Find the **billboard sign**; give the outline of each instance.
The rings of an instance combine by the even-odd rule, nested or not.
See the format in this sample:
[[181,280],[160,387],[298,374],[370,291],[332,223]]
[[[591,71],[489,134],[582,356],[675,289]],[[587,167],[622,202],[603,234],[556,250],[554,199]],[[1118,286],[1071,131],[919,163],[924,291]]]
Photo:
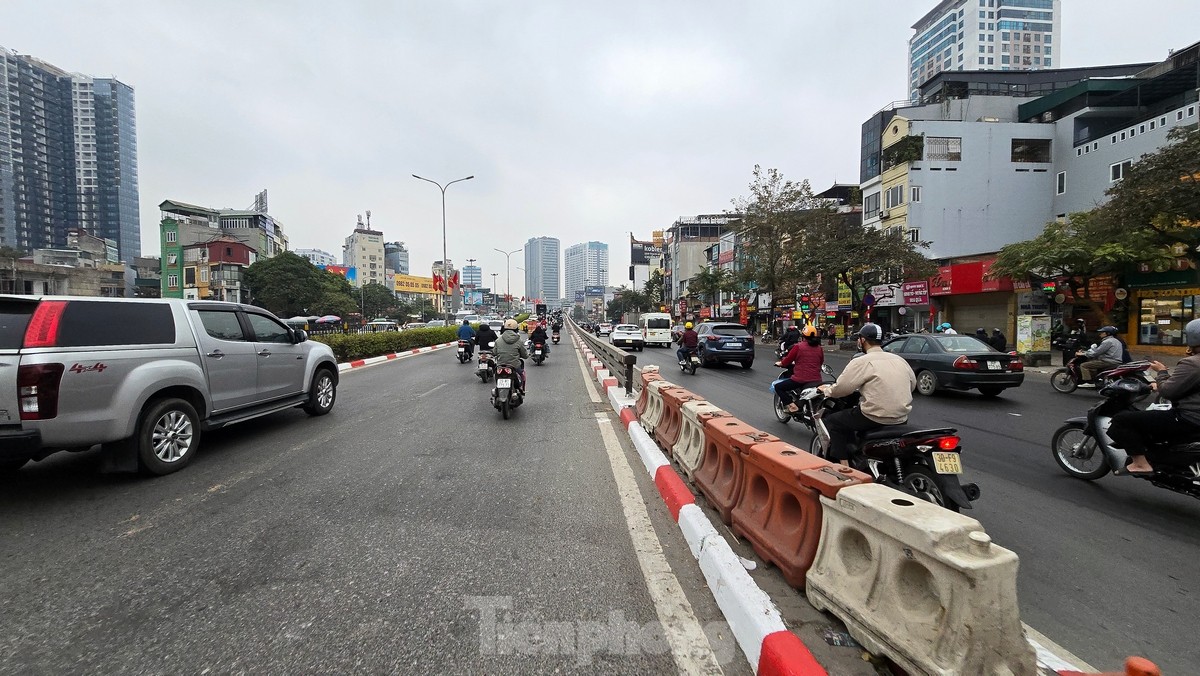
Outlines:
[[356,282],[356,268],[343,266],[330,265],[328,266],[318,266],[322,269],[328,272],[345,277],[350,282]]
[[394,278],[394,291],[400,293],[412,293],[434,295],[433,279],[429,277],[423,277],[408,275],[397,274]]
[[604,286],[587,286],[585,289],[585,295],[589,297],[602,297],[605,295]]
[[653,263],[657,263],[662,257],[663,253],[661,243],[644,242],[636,240],[631,240],[631,257],[630,261],[632,265],[649,265]]
[[585,292],[580,290],[573,293],[575,294],[574,301],[576,303],[583,303],[585,299]]

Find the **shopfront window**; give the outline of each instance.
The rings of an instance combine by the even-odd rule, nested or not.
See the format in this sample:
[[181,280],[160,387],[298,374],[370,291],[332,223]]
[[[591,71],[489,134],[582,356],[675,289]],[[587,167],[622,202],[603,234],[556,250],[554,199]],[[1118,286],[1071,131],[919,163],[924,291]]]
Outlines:
[[1138,345],[1171,345],[1180,346],[1184,345],[1183,332],[1184,326],[1196,316],[1196,309],[1200,302],[1200,295],[1180,295],[1140,299],[1139,309]]

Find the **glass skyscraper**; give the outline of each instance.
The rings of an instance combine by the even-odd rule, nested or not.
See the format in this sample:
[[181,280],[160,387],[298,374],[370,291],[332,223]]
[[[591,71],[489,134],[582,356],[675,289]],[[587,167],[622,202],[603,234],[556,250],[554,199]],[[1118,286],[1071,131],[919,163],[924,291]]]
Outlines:
[[117,242],[120,260],[131,261],[141,253],[134,95],[132,87],[113,79],[97,79],[67,72],[32,56],[19,55],[0,47],[0,245],[29,250],[67,246],[67,232],[76,229]]
[[557,238],[539,237],[528,240],[524,248],[525,268],[525,296],[530,301],[539,299],[544,303],[557,305],[561,297],[560,274],[560,242]]

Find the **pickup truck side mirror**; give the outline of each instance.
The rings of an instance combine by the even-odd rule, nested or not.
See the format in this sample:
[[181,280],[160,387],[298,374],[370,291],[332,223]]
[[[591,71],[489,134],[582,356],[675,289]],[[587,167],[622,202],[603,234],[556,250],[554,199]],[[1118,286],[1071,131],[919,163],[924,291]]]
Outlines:
[[293,343],[297,344],[305,342],[308,340],[308,335],[306,331],[299,329],[293,329]]

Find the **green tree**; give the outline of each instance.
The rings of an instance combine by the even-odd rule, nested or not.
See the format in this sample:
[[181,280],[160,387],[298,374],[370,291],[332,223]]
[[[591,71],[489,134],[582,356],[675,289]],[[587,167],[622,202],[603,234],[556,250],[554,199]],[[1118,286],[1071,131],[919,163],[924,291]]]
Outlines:
[[318,312],[318,302],[322,297],[322,276],[333,276],[318,269],[308,260],[291,252],[286,251],[274,257],[261,259],[246,269],[244,279],[254,304],[267,309],[282,317],[289,317],[302,314],[306,311]]
[[343,317],[360,311],[358,292],[345,277],[331,272],[319,270],[318,281],[320,285],[320,290],[314,314],[331,314]]
[[364,285],[360,292],[360,297],[364,319],[369,320],[373,318],[385,316],[387,312],[397,304],[394,292],[390,290],[385,286],[375,282]]
[[734,291],[736,283],[733,276],[728,270],[712,267],[708,267],[693,275],[688,281],[687,288],[690,293],[696,295],[709,305],[714,306],[718,303],[720,294]]
[[651,304],[656,306],[655,311],[664,303],[663,286],[663,276],[661,268],[655,268],[650,272],[648,280],[643,286],[642,292]]
[[625,313],[634,312],[645,312],[657,310],[657,305],[648,298],[645,293],[631,289],[623,285],[614,294],[614,299],[607,305],[607,316],[616,319]]
[[[869,278],[878,278],[881,273],[891,272],[893,278],[904,279],[924,278],[936,273],[936,266],[919,251],[929,246],[927,242],[911,242],[898,231],[894,234],[886,234],[863,225],[859,213],[840,213],[828,206],[808,210],[798,216],[804,228],[800,240],[804,245],[795,249],[792,255],[799,270],[804,272],[797,277],[800,283],[811,288],[822,282],[841,282],[851,289],[854,307],[858,307],[861,292]],[[827,290],[831,290],[832,285],[826,284]]]
[[760,292],[771,294],[771,318],[782,294],[792,296],[800,277],[796,262],[796,253],[801,247],[804,230],[801,215],[804,211],[820,207],[822,203],[814,195],[807,180],[798,183],[785,179],[777,169],[764,170],[756,164],[752,173],[753,179],[749,185],[749,195],[736,198],[732,201],[734,212],[741,219],[732,226],[737,228],[743,242],[740,270],[736,279],[747,286],[755,285]]

